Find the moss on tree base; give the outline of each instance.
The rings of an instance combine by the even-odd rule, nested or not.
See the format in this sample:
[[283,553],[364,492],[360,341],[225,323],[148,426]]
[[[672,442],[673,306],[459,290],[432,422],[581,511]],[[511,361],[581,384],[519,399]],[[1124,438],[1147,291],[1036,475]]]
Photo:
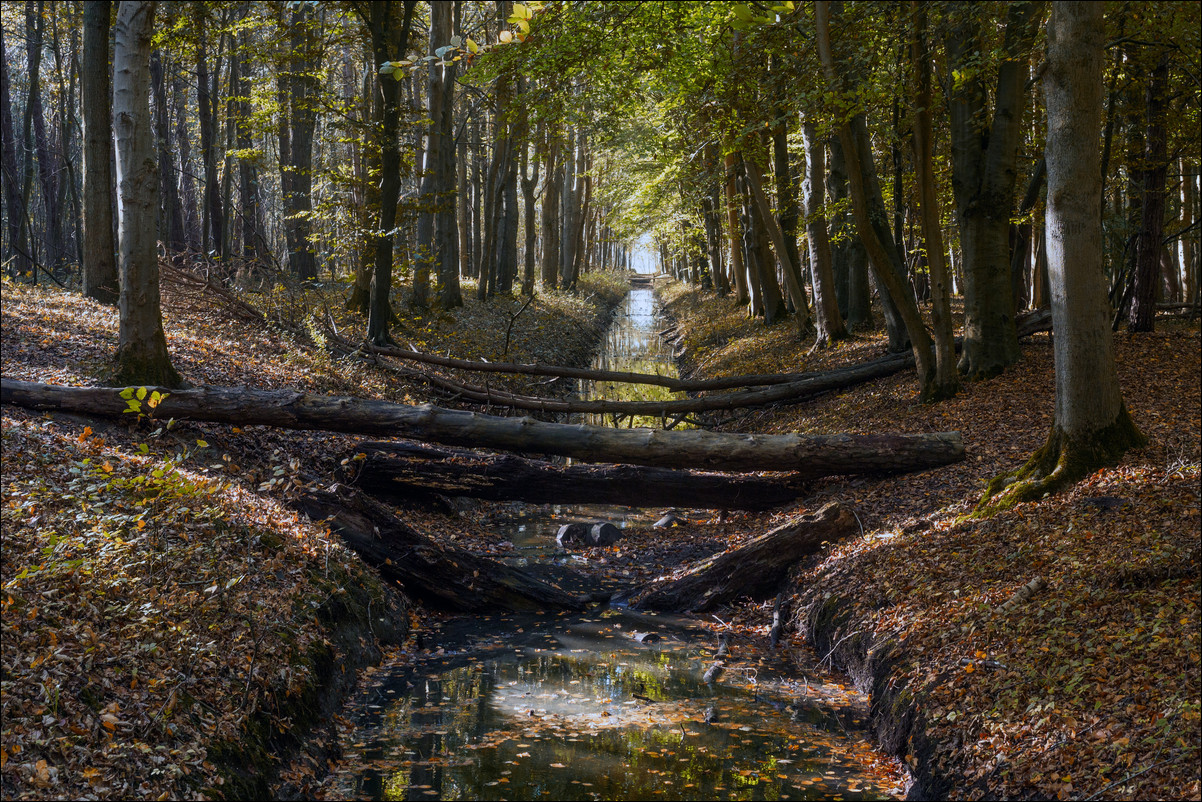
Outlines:
[[1137,429],[1124,404],[1120,404],[1118,415],[1109,426],[1085,436],[1071,437],[1058,424],[1054,425],[1047,441],[1025,464],[1016,470],[997,476],[989,482],[980,501],[972,513],[972,517],[985,517],[1023,502],[1041,498],[1081,479],[1098,469],[1116,463],[1127,450],[1145,445],[1147,440]]

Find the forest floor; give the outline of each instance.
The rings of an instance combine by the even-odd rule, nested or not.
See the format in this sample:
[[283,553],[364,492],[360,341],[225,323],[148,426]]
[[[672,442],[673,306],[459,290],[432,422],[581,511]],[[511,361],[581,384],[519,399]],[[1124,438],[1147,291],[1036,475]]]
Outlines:
[[[297,516],[281,500],[315,474],[327,477],[356,437],[189,423],[114,422],[3,407],[0,596],[2,619],[0,794],[4,799],[67,798],[199,798],[220,793],[232,774],[214,754],[246,744],[249,731],[264,735],[255,714],[267,710],[268,735],[295,725],[286,714],[322,671],[313,658],[337,638],[328,608],[364,601],[379,611],[388,600],[379,579],[323,527]],[[430,401],[428,388],[355,357],[333,358],[321,347],[327,319],[353,339],[363,322],[342,310],[342,286],[300,294],[285,290],[239,297],[166,281],[164,297],[166,335],[176,368],[193,384],[303,390],[414,402]],[[579,294],[543,294],[525,310],[521,299],[498,298],[484,304],[468,296],[464,307],[449,313],[412,315],[399,308],[393,334],[402,345],[470,358],[512,359],[560,364],[586,361],[626,289],[625,278],[605,275],[583,280]],[[0,350],[5,378],[79,386],[103,381],[117,342],[117,311],[52,287],[31,287],[4,280]],[[299,784],[317,761],[312,759],[292,771]],[[386,639],[362,647],[378,658]],[[273,322],[250,320],[257,308]]]
[[[834,499],[853,505],[864,527],[864,537],[834,548],[798,575],[798,625],[805,630],[815,609],[837,599],[841,618],[839,635],[891,654],[890,686],[908,688],[920,709],[919,727],[934,745],[928,769],[957,781],[948,791],[966,798],[1199,799],[1200,703],[1199,465],[1202,448],[1202,355],[1198,324],[1160,319],[1156,333],[1115,336],[1119,375],[1128,409],[1150,443],[1061,494],[1012,508],[982,521],[968,518],[988,478],[1019,466],[1048,437],[1054,400],[1052,342],[1046,332],[1024,340],[1021,361],[997,378],[965,385],[957,398],[930,406],[921,404],[911,371],[804,404],[746,412],[719,427],[758,432],[962,432],[968,456],[965,462],[918,474],[876,480],[832,479],[819,483],[804,504],[812,509]],[[688,373],[699,376],[824,369],[879,356],[886,350],[881,331],[813,354],[788,322],[768,328],[712,294],[674,284],[664,292],[668,312],[676,319]],[[1003,615],[993,610],[1036,576],[1049,585],[1030,600]],[[902,744],[898,750],[915,765],[919,759]]]
[[[1048,334],[1026,340],[1021,363],[994,380],[968,385],[954,400],[924,407],[909,372],[800,405],[743,412],[719,428],[766,432],[962,432],[970,456],[964,463],[901,478],[824,480],[797,506],[762,515],[698,515],[636,548],[617,546],[588,554],[598,573],[630,580],[659,572],[705,551],[733,547],[785,518],[835,499],[854,505],[865,536],[828,551],[798,574],[799,630],[789,645],[803,646],[806,611],[831,597],[842,600],[844,629],[896,642],[895,680],[914,690],[935,750],[927,766],[959,780],[958,797],[1199,798],[1199,581],[1200,343],[1198,326],[1167,321],[1156,334],[1115,337],[1127,406],[1151,443],[1064,493],[981,521],[965,519],[987,478],[1018,465],[1047,436],[1052,406],[1052,355]],[[314,476],[327,478],[356,437],[186,422],[164,432],[139,423],[106,424],[3,408],[3,731],[0,740],[0,780],[5,798],[196,797],[222,780],[206,749],[241,730],[266,695],[303,684],[303,664],[290,676],[272,676],[257,655],[303,651],[329,634],[309,611],[341,586],[374,587],[368,572],[322,528],[297,518],[279,499]],[[416,402],[430,400],[430,390],[363,359],[330,357],[321,347],[327,312],[350,340],[362,325],[341,311],[340,288],[299,297],[283,291],[248,299],[284,327],[238,319],[244,311],[207,294],[165,290],[168,341],[178,369],[193,383],[296,389]],[[612,305],[624,289],[614,277],[596,276],[579,295],[543,294],[527,309],[510,297],[397,321],[396,337],[402,345],[465,358],[581,364],[595,343],[598,309]],[[101,379],[116,344],[116,314],[72,293],[5,284],[0,350],[5,378],[75,385]],[[767,328],[724,299],[676,285],[664,289],[692,375],[827,369],[883,354],[881,332],[811,354],[789,321]],[[470,521],[427,512],[405,513],[415,527],[486,554],[506,553],[480,514]],[[746,602],[719,613],[748,640],[766,640],[771,608]],[[1036,575],[1049,587],[1004,616],[989,612]],[[309,760],[290,767],[296,789],[324,769]],[[563,381],[538,392],[571,392]]]

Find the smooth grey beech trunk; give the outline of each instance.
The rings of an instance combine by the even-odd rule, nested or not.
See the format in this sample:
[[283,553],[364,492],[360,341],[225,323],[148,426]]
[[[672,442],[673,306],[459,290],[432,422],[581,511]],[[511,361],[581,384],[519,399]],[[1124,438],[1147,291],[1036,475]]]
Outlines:
[[124,0],[119,7],[115,28],[113,102],[118,194],[118,230],[120,261],[119,341],[112,384],[161,385],[165,387],[181,387],[184,383],[171,364],[162,324],[160,304],[156,225],[159,209],[159,178],[151,129],[149,64],[155,3]]
[[113,145],[111,114],[111,75],[109,61],[109,35],[111,4],[106,2],[84,4],[82,57],[80,73],[80,92],[83,132],[83,294],[102,303],[116,305],[119,296],[116,249],[113,233],[113,223],[111,154]]
[[1040,497],[1119,459],[1126,450],[1146,443],[1124,406],[1116,372],[1103,259],[1100,164],[1102,64],[1104,36],[1103,4],[1088,1],[1054,2],[1047,30],[1047,52],[1043,83],[1047,115],[1046,157],[1048,189],[1046,233],[1054,345],[1056,402],[1052,428],[1046,443],[1020,469],[992,479],[977,509],[978,514]]
[[1044,87],[1048,119],[1046,155],[1048,187],[1047,243],[1055,356],[1056,394],[1055,425],[1071,436],[1087,436],[1114,423],[1123,405],[1115,367],[1112,334],[1107,323],[1109,313],[1103,271],[1098,140],[1101,107],[1102,5],[1089,2],[1055,2],[1048,28],[1048,48]]

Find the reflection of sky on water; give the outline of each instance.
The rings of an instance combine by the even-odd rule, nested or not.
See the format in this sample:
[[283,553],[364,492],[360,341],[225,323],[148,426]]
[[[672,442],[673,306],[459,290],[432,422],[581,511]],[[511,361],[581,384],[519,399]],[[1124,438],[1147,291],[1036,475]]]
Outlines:
[[[472,650],[459,659],[426,658],[409,673],[382,682],[375,692],[392,703],[365,714],[358,748],[368,764],[336,790],[350,796],[391,799],[746,799],[881,798],[883,790],[866,777],[860,749],[842,730],[856,719],[849,710],[836,722],[832,713],[840,691],[810,682],[803,693],[797,681],[777,679],[779,663],[749,655],[747,664],[733,658],[724,681],[707,686],[700,677],[711,660],[712,638],[688,619],[608,610],[583,615],[546,617],[537,636],[528,617],[503,622],[482,617],[475,625]],[[632,640],[634,632],[656,632],[661,638],[649,646]],[[530,631],[509,642],[497,632],[521,625]]]
[[[606,335],[601,351],[592,363],[592,368],[670,376],[678,376],[671,347],[658,334],[665,324],[660,315],[660,302],[651,288],[635,286],[627,296]],[[632,401],[668,400],[685,397],[658,386],[608,382],[581,382],[580,393],[581,398]],[[586,422],[596,425],[614,425],[608,415],[587,415]],[[634,418],[633,426],[660,426],[658,418]],[[628,427],[632,423],[628,418],[621,424]]]

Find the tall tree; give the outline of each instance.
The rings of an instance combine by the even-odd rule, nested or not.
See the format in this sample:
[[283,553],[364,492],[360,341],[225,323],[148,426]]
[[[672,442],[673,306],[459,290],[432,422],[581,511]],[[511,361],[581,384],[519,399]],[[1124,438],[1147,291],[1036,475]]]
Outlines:
[[982,2],[960,3],[956,8],[959,22],[950,29],[947,39],[948,63],[952,88],[949,100],[952,138],[952,179],[963,259],[965,321],[963,350],[958,368],[971,379],[994,376],[1019,358],[1010,278],[1009,241],[1023,113],[1027,103],[1028,58],[1043,10],[1043,3],[1024,0],[1008,4],[1001,63],[998,67],[992,115],[989,108],[985,79],[987,72],[980,60],[985,23]]
[[935,374],[927,395],[930,400],[953,397],[958,391],[959,379],[956,372],[954,342],[950,305],[950,288],[944,255],[938,198],[933,165],[933,140],[930,109],[932,100],[930,60],[926,40],[926,0],[912,0],[913,16],[913,32],[911,44],[911,58],[915,79],[915,116],[912,140],[915,164],[915,174],[920,200],[920,215],[929,271],[935,348]]
[[[313,142],[317,119],[319,80],[316,72],[321,65],[322,42],[318,18],[312,5],[307,3],[294,4],[285,28],[288,34],[286,56],[277,74],[277,94],[281,111],[278,133],[283,220],[290,271],[301,281],[317,279],[317,263],[311,236],[313,169]],[[283,24],[284,9],[277,11]]]
[[977,511],[983,512],[1018,501],[1038,498],[1119,459],[1129,449],[1145,442],[1126,409],[1117,378],[1102,257],[1100,156],[1102,67],[1104,32],[1102,3],[1063,0],[1053,3],[1047,30],[1047,52],[1043,83],[1048,126],[1046,153],[1048,190],[1047,241],[1054,335],[1056,403],[1052,429],[1047,441],[1020,469],[992,480]]
[[825,201],[825,144],[816,134],[814,126],[808,121],[803,121],[802,129],[806,163],[806,170],[802,186],[807,237],[809,244],[814,302],[817,321],[816,346],[823,347],[835,341],[847,338],[848,334],[837,303],[826,222],[823,212]]
[[32,262],[28,251],[26,223],[28,219],[24,198],[20,190],[19,172],[16,155],[17,149],[12,111],[11,85],[2,29],[0,29],[0,176],[4,187],[3,198],[7,228],[5,259],[10,275],[26,275],[32,271]]
[[1166,121],[1169,54],[1166,49],[1160,56],[1147,81],[1144,151],[1141,168],[1132,171],[1142,178],[1138,185],[1141,218],[1136,240],[1132,298],[1128,320],[1128,331],[1137,332],[1152,331],[1154,326],[1155,305],[1162,274],[1161,267],[1162,242],[1166,195],[1166,183],[1168,160],[1166,138]]
[[374,231],[375,245],[370,294],[367,338],[377,345],[387,344],[391,339],[388,329],[393,312],[390,301],[392,280],[393,242],[401,184],[399,138],[400,72],[391,62],[402,60],[407,51],[409,34],[416,0],[406,0],[402,3],[386,0],[382,2],[357,2],[353,6],[366,24],[370,35],[375,72],[374,92],[378,94],[379,104],[372,104],[380,134],[380,209]]
[[113,182],[111,160],[113,146],[111,112],[111,75],[109,61],[109,45],[111,2],[85,3],[83,11],[83,38],[80,81],[80,90],[83,131],[83,184],[84,194],[83,227],[84,231],[82,288],[84,295],[105,304],[116,305],[119,297],[116,251],[113,233]]
[[155,1],[122,0],[117,13],[113,59],[114,81],[114,127],[117,169],[120,270],[119,333],[115,370],[109,382],[118,385],[155,385],[174,388],[186,385],[172,365],[167,348],[161,316],[156,238],[156,226],[159,210],[159,175],[155,158],[150,107],[150,61]]
[[27,99],[27,120],[32,121],[33,141],[35,145],[37,170],[42,197],[44,213],[43,240],[47,266],[54,273],[62,266],[64,255],[58,187],[58,176],[45,123],[42,95],[41,67],[45,24],[44,1],[25,4],[26,24],[26,43],[29,83]]
[[[433,236],[429,245],[435,270],[437,306],[445,310],[463,305],[459,281],[459,243],[456,188],[456,157],[453,116],[457,66],[453,58],[460,40],[453,40],[453,14],[459,2],[444,2],[431,5],[430,48],[435,55],[442,53],[445,57],[429,64],[428,92],[431,121],[427,154],[428,201],[434,204]],[[423,178],[423,195],[427,188]]]
[[[925,327],[908,283],[894,268],[898,259],[895,248],[890,249],[886,243],[893,244],[883,215],[870,215],[869,199],[873,170],[866,169],[863,160],[872,155],[861,150],[867,146],[865,134],[858,137],[853,133],[854,119],[839,126],[839,136],[847,163],[849,188],[858,232],[865,245],[879,287],[893,299],[908,335],[915,358],[921,395],[928,396],[934,372],[931,362],[931,339]],[[815,18],[819,56],[828,79],[837,92],[843,89],[836,67],[830,40],[830,1],[819,0],[815,4]]]

